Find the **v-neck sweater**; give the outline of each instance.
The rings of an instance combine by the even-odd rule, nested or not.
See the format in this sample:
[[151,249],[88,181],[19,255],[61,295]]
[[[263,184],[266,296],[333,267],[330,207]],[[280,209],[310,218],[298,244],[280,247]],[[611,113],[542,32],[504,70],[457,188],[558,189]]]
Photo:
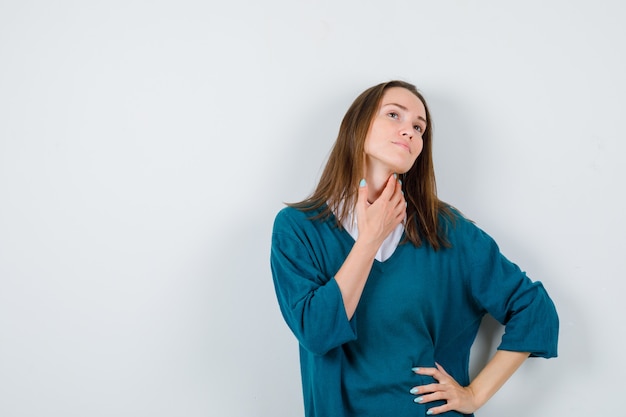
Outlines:
[[[325,219],[311,219],[319,212],[305,212],[288,206],[277,214],[273,229],[270,261],[277,298],[283,317],[299,342],[305,417],[422,416],[437,403],[416,404],[409,390],[414,386],[433,382],[433,378],[414,374],[412,367],[433,367],[437,361],[462,387],[469,384],[469,354],[483,316],[488,313],[506,327],[498,349],[525,352],[547,358],[557,356],[558,317],[553,303],[541,282],[532,280],[516,265],[503,256],[494,240],[476,225],[454,210],[452,220],[441,215],[451,247],[435,250],[425,242],[419,248],[410,243],[402,243],[385,262],[375,260],[352,320],[347,318],[340,290],[334,278],[354,244],[354,239],[337,222],[333,214]],[[445,416],[462,416],[456,412],[447,412]]]

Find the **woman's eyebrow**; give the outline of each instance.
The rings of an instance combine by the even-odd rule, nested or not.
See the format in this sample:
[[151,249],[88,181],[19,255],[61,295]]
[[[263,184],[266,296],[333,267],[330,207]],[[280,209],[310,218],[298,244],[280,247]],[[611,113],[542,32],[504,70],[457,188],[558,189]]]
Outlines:
[[[392,105],[397,107],[403,110],[408,112],[409,111],[407,107],[403,105],[397,103],[393,103],[387,103],[383,105],[383,107],[385,106]],[[418,116],[417,118],[422,121],[426,122],[425,118]]]

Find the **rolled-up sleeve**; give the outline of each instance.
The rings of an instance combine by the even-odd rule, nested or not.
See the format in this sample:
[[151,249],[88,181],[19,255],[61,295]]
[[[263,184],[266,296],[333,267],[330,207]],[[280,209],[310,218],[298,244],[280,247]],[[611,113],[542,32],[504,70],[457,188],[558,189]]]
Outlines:
[[515,264],[502,255],[495,241],[477,227],[472,253],[473,262],[469,272],[469,278],[473,296],[477,303],[505,326],[505,331],[498,349],[525,352],[530,352],[531,356],[548,358],[557,356],[559,321],[555,306],[541,282],[534,282]]

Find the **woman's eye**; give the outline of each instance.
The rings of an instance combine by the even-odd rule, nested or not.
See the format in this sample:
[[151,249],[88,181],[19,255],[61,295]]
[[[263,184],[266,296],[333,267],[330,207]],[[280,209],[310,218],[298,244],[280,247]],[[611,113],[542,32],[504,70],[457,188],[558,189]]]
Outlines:
[[393,112],[389,112],[391,113],[388,113],[388,116],[393,117],[391,118],[397,119],[399,117],[397,113]]
[[418,125],[415,125],[414,128],[417,132],[422,133],[422,127]]

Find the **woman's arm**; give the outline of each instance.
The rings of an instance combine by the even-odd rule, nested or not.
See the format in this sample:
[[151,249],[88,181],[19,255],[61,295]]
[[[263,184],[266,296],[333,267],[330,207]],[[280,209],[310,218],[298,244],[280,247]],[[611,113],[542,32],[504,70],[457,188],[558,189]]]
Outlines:
[[[303,347],[312,353],[323,355],[335,347],[356,339],[356,323],[350,320],[354,314],[378,249],[386,237],[405,216],[406,206],[398,181],[392,176],[386,183],[388,190],[371,205],[367,203],[367,185],[360,187],[357,208],[359,235],[350,252],[340,267],[329,276],[327,271],[323,271],[313,258],[311,244],[315,246],[324,245],[323,238],[311,224],[307,214],[293,209],[283,209],[277,216],[273,229],[270,264],[277,297],[281,312],[287,324]],[[310,229],[315,243],[305,242]],[[389,219],[389,212],[396,213]]]
[[371,206],[367,201],[367,186],[363,183],[359,188],[357,205],[356,209],[359,235],[349,254],[339,270],[335,275],[335,279],[340,289],[348,319],[352,318],[357,307],[363,290],[373,264],[376,253],[389,234],[402,222],[406,214],[406,203],[402,194],[400,182],[394,176],[390,176],[384,189],[379,198]]
[[466,387],[460,386],[438,363],[436,368],[414,368],[416,374],[432,376],[438,383],[415,387],[410,391],[417,396],[414,402],[425,403],[438,400],[445,400],[447,404],[432,408],[427,412],[430,416],[453,410],[466,414],[472,413],[484,405],[506,382],[528,357],[530,353],[499,350],[471,383]]

